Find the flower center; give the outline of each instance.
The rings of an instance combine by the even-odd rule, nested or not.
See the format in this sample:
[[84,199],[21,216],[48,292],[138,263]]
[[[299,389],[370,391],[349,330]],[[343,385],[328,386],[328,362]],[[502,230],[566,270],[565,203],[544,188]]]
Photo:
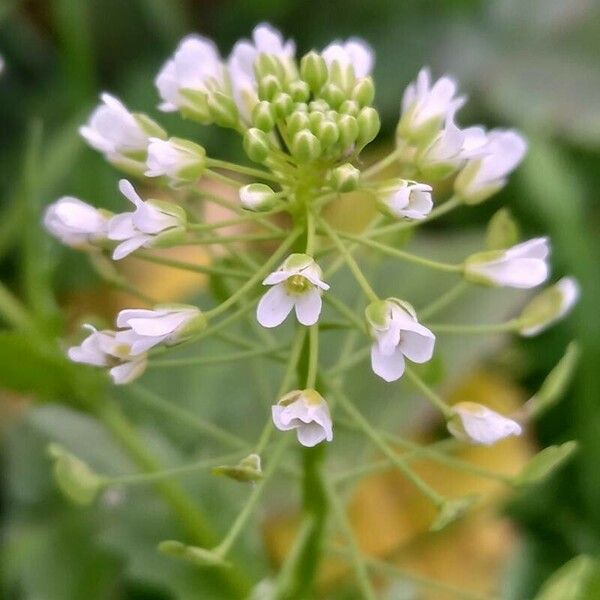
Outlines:
[[285,287],[287,291],[293,294],[302,294],[306,292],[312,288],[310,281],[303,276],[298,274],[295,274],[287,279],[285,282]]

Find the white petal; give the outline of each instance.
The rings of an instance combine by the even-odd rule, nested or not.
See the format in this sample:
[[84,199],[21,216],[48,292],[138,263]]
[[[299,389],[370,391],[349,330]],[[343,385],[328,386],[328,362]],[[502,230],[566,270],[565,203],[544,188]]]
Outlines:
[[297,428],[297,439],[304,447],[313,447],[327,438],[327,433],[322,426],[315,422],[303,424]]
[[138,235],[127,240],[118,245],[114,250],[112,256],[113,260],[119,260],[127,256],[148,242],[152,240],[152,236],[146,235]]
[[413,362],[422,363],[429,361],[432,357],[435,344],[435,335],[425,327],[421,326],[423,331],[419,332],[413,331],[403,331],[401,337],[401,342],[399,348],[404,355]]
[[294,299],[287,294],[283,284],[279,284],[274,286],[265,293],[259,302],[257,309],[257,321],[264,327],[270,328],[278,326],[284,321],[291,311],[294,305]]
[[373,344],[371,351],[371,361],[373,372],[386,381],[391,382],[397,380],[403,375],[405,368],[405,361],[402,353],[398,348],[392,355],[385,355],[381,353],[377,344]]
[[124,385],[132,381],[142,375],[146,368],[147,364],[146,359],[142,360],[139,360],[127,362],[121,365],[112,368],[109,372],[114,384],[119,385]]
[[298,321],[305,326],[310,326],[315,324],[318,320],[322,307],[322,301],[320,293],[317,289],[312,289],[295,298],[295,310]]
[[272,408],[272,417],[275,427],[281,431],[286,431],[294,429],[295,425],[292,423],[294,419],[290,418],[286,410],[287,407],[282,406],[278,405],[274,405]]

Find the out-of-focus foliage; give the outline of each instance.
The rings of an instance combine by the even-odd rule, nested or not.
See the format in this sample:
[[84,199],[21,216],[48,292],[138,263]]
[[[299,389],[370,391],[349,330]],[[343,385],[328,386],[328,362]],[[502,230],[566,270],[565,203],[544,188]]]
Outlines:
[[[207,574],[157,555],[154,541],[170,537],[177,523],[147,487],[127,489],[127,502],[114,489],[93,509],[73,509],[60,498],[52,482],[45,446],[50,439],[63,444],[103,474],[133,473],[136,465],[85,411],[87,406],[77,389],[103,390],[106,384],[95,374],[67,363],[54,340],[57,335],[73,334],[73,322],[123,300],[115,295],[101,307],[89,300],[100,292],[107,293],[83,255],[63,250],[39,233],[39,207],[65,192],[108,208],[117,206],[116,173],[81,143],[76,130],[104,89],[117,93],[131,105],[156,115],[153,76],[182,35],[195,30],[215,38],[224,53],[259,21],[269,20],[295,38],[300,48],[322,47],[334,37],[362,36],[376,51],[377,106],[391,140],[403,88],[423,64],[455,74],[472,97],[469,120],[523,128],[531,140],[528,158],[501,199],[455,215],[422,241],[435,257],[437,233],[452,224],[456,255],[483,243],[482,229],[504,199],[525,234],[548,231],[553,239],[555,275],[573,274],[582,282],[582,299],[573,319],[534,339],[502,347],[500,339],[482,347],[451,338],[445,345],[443,371],[459,381],[485,358],[496,356],[493,368],[504,377],[508,374],[533,393],[574,336],[581,341],[582,363],[564,401],[545,413],[536,432],[542,447],[576,439],[581,446],[567,468],[511,501],[507,509],[521,529],[521,542],[504,571],[503,598],[529,600],[551,573],[572,557],[600,553],[600,316],[600,237],[600,169],[600,4],[591,0],[489,0],[336,1],[312,4],[298,0],[227,1],[123,0],[6,0],[0,4],[0,52],[7,63],[0,81],[0,267],[2,283],[25,302],[35,321],[24,324],[18,310],[13,315],[21,331],[0,331],[0,408],[5,435],[2,582],[8,597],[65,600],[120,598],[178,598],[220,597]],[[271,390],[261,374],[262,363],[253,361],[232,378],[225,367],[212,368],[208,376],[188,368],[169,377],[152,372],[143,383],[202,415],[253,439],[260,428]],[[166,467],[209,455],[197,430],[166,422],[123,391],[117,399],[143,432],[144,441]],[[237,484],[203,474],[184,483],[224,531],[240,504]],[[585,557],[574,560],[545,584],[539,598],[591,599],[584,595],[597,579],[597,563]],[[380,399],[363,407],[372,419],[395,418],[412,403],[411,397],[356,377],[356,393]],[[162,115],[161,120],[175,136],[182,128],[219,156],[239,157],[234,138]],[[480,302],[487,292],[478,292],[455,306],[457,318],[485,305],[480,319],[510,312],[516,301],[507,293],[496,306]],[[257,530],[239,551],[250,574],[264,571]],[[445,286],[444,280],[420,281],[409,269],[402,271],[406,298],[418,305],[423,286]],[[399,276],[391,262],[373,265],[382,287]],[[275,490],[271,508],[288,505],[288,491]],[[226,401],[243,393],[247,402],[232,413]],[[195,282],[179,281],[181,294],[198,293]],[[24,402],[37,405],[21,417]],[[156,285],[151,289],[157,298],[165,292]],[[50,291],[58,290],[60,310]]]

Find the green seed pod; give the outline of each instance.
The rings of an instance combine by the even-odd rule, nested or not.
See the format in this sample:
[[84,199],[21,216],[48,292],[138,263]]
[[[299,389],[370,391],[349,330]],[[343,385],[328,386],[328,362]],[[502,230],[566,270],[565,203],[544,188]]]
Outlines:
[[357,117],[359,132],[357,139],[357,143],[361,149],[362,148],[372,141],[377,135],[380,129],[381,123],[378,113],[373,107],[363,107]]
[[328,77],[328,69],[324,59],[323,59],[321,55],[314,51],[311,51],[301,59],[300,68],[300,75],[303,81],[307,83],[313,93],[317,93],[325,83]]
[[292,154],[299,162],[306,163],[311,162],[319,158],[321,154],[321,144],[318,138],[308,130],[305,129],[298,132],[294,137],[292,143]]
[[301,80],[297,80],[290,83],[288,87],[288,92],[292,98],[294,102],[306,102],[310,97],[310,89],[307,83]]
[[270,147],[267,136],[264,131],[257,128],[250,128],[245,132],[243,144],[244,149],[249,158],[255,162],[260,163],[264,162],[269,155]]
[[375,89],[373,81],[371,77],[365,77],[357,81],[352,89],[351,98],[355,101],[362,107],[371,105],[373,102],[375,94]]
[[337,122],[340,133],[340,142],[345,149],[355,143],[359,132],[359,126],[356,118],[350,115],[340,115]]
[[293,110],[293,102],[292,97],[288,94],[284,92],[278,92],[273,99],[273,105],[276,115],[281,118],[285,118],[291,114]]
[[275,124],[274,109],[270,102],[266,101],[259,101],[254,107],[252,115],[252,124],[259,129],[265,132],[269,132],[274,128]]

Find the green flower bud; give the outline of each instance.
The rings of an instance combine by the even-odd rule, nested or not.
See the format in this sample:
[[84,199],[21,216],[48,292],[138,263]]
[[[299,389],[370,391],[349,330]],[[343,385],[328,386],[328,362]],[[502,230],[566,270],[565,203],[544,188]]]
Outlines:
[[377,111],[371,107],[364,107],[357,116],[357,120],[359,131],[357,138],[357,143],[360,148],[362,148],[372,141],[378,135],[381,125],[380,118]]
[[239,116],[237,106],[232,98],[220,92],[215,92],[207,95],[207,104],[210,116],[217,125],[228,128],[235,128],[239,121]]
[[187,102],[181,107],[180,111],[183,116],[203,124],[210,124],[212,121],[207,103],[207,94],[204,92],[196,90],[183,88],[179,90],[179,93]]
[[489,250],[502,250],[510,247],[518,243],[519,239],[519,230],[518,226],[512,217],[509,209],[502,208],[493,215],[487,227],[486,240],[486,245]]
[[293,110],[293,102],[292,97],[288,94],[284,92],[278,92],[275,96],[272,101],[275,112],[277,116],[283,119],[290,115]]
[[82,505],[87,505],[93,502],[97,495],[104,485],[106,480],[93,471],[86,463],[67,451],[61,446],[57,444],[50,444],[48,448],[48,453],[54,461],[53,468],[53,474],[58,486],[65,496],[75,503]]
[[144,132],[150,137],[156,137],[162,139],[166,139],[168,136],[164,129],[157,123],[148,116],[142,113],[132,113],[132,115],[135,119],[137,123]]
[[272,75],[282,82],[285,76],[285,71],[280,61],[276,55],[267,53],[260,53],[254,63],[254,69],[257,81],[267,76]]
[[292,137],[302,129],[308,129],[310,124],[309,120],[309,116],[307,112],[295,111],[290,116],[287,121],[287,128],[288,134]]
[[261,466],[261,460],[259,454],[251,454],[241,460],[237,465],[233,466],[224,465],[213,468],[212,473],[216,475],[229,477],[240,482],[253,482],[261,480],[263,477]]
[[344,149],[353,145],[358,137],[359,131],[358,123],[356,118],[350,115],[340,115],[337,122],[340,133],[340,141]]
[[333,83],[328,83],[321,89],[320,95],[330,106],[336,108],[342,104],[347,98],[344,92],[340,87]]
[[243,143],[244,149],[249,158],[255,162],[260,163],[264,162],[268,156],[270,151],[270,146],[266,133],[256,128],[250,128],[245,133]]
[[325,61],[320,54],[312,50],[301,59],[300,68],[300,75],[303,81],[307,83],[313,93],[317,94],[328,78],[328,70]]
[[357,81],[352,89],[351,98],[355,101],[362,107],[371,105],[373,102],[375,94],[375,89],[373,81],[371,77],[365,77]]
[[330,108],[329,104],[323,99],[317,99],[319,100],[314,100],[309,103],[308,107],[309,111],[326,113]]
[[338,141],[339,137],[339,129],[337,125],[332,121],[324,120],[320,125],[317,130],[315,134],[320,141],[324,148],[330,147]]
[[275,127],[275,115],[273,107],[269,101],[259,101],[254,107],[252,115],[252,124],[259,129],[265,132],[269,132]]
[[258,80],[258,96],[260,100],[271,101],[277,93],[281,91],[281,86],[280,82],[276,76],[272,75],[268,75],[263,77]]
[[310,97],[310,89],[308,85],[305,81],[299,80],[297,81],[293,81],[288,87],[288,92],[292,98],[294,102],[298,102],[303,103],[307,101]]
[[253,211],[261,211],[268,210],[275,204],[277,197],[275,192],[267,184],[254,183],[240,187],[239,194],[240,202],[245,209]]
[[309,116],[309,127],[312,133],[316,134],[319,128],[324,121],[325,117],[324,113],[318,111],[314,111],[309,113],[308,118]]
[[360,178],[360,170],[349,163],[345,163],[332,170],[329,179],[330,184],[336,191],[343,192],[349,192],[355,190],[358,186]]
[[320,141],[315,135],[308,130],[300,130],[293,138],[291,150],[294,157],[300,162],[304,163],[311,162],[319,158],[322,150]]
[[349,114],[355,117],[358,115],[360,108],[359,104],[353,100],[345,100],[338,109],[340,113]]

